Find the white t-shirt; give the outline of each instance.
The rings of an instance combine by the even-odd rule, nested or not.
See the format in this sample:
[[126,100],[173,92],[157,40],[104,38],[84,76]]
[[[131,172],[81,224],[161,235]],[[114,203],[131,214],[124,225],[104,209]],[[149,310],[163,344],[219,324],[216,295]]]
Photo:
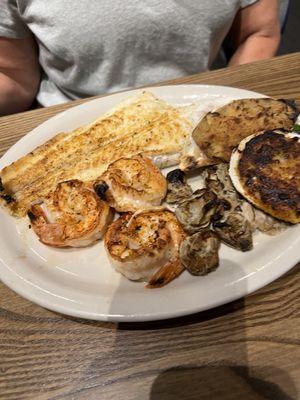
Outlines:
[[253,3],[258,0],[79,0],[1,0],[0,15],[0,36],[12,38],[21,38],[32,32],[37,41],[39,49],[39,59],[43,72],[41,83],[37,98],[42,105],[47,106],[75,99],[153,83],[196,73],[207,70],[215,57],[229,29],[238,10]]

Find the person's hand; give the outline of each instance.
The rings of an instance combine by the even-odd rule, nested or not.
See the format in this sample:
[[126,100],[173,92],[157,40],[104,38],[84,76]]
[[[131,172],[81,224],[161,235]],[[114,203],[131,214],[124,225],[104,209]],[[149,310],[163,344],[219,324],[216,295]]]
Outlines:
[[275,55],[280,42],[280,26],[278,12],[278,4],[277,0],[258,0],[257,2],[239,11],[235,19],[229,34],[229,38],[235,50],[229,62],[230,66],[243,64],[269,58]]
[[8,39],[0,36],[0,116],[23,111],[29,108],[35,98],[38,88],[40,80],[40,69],[38,61],[38,55],[35,42],[32,36],[21,39]]

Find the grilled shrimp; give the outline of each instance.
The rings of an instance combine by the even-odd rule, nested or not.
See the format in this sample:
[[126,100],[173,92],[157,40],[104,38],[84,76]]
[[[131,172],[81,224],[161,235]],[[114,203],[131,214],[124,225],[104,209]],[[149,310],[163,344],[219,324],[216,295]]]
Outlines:
[[151,160],[141,155],[137,155],[131,158],[122,158],[112,163],[104,174],[95,182],[94,187],[96,192],[102,199],[107,201],[110,206],[114,208],[119,212],[134,212],[143,209],[148,209],[154,206],[159,206],[166,195],[167,191],[167,183],[165,178],[157,167],[153,164]]
[[147,288],[157,288],[165,285],[180,275],[184,268],[181,263],[179,254],[180,246],[186,235],[173,213],[166,210],[156,211],[146,211],[136,215],[128,214],[124,214],[120,218],[110,225],[105,235],[105,247],[111,262],[115,269],[131,280],[148,281]]
[[113,213],[108,204],[101,200],[96,194],[91,186],[78,180],[70,180],[58,184],[55,190],[43,203],[33,205],[28,213],[33,228],[42,243],[57,247],[86,247],[102,237],[109,223],[112,221]]

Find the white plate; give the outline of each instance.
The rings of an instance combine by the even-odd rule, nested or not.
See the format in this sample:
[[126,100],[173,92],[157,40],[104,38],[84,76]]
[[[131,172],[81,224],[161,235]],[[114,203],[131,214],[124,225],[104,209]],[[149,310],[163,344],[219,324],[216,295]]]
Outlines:
[[[275,237],[258,234],[254,237],[254,250],[244,254],[223,245],[220,252],[220,267],[214,272],[204,277],[194,277],[185,271],[180,277],[163,288],[154,290],[145,289],[143,284],[128,281],[112,269],[105,254],[102,243],[98,243],[87,249],[71,249],[61,250],[48,247],[40,243],[32,231],[28,229],[28,221],[19,223],[0,209],[0,278],[8,286],[22,296],[46,308],[73,316],[90,319],[110,321],[140,321],[164,319],[188,314],[215,307],[246,295],[276,279],[291,268],[299,261],[300,227],[296,226]],[[71,130],[92,121],[124,99],[138,91],[131,91],[93,100],[68,110],[48,120],[23,138],[8,151],[0,161],[0,169],[14,161],[59,132]],[[252,97],[265,97],[257,93],[227,87],[198,85],[182,85],[149,88],[152,92],[171,103],[179,105],[184,105],[201,101],[205,110],[220,106],[233,99]]]

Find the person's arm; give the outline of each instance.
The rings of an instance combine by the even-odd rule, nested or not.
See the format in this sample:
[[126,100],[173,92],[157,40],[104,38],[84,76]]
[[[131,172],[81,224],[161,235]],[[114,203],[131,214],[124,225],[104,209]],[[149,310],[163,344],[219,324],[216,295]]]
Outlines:
[[240,10],[236,16],[229,35],[230,40],[235,50],[229,62],[230,66],[238,65],[260,60],[270,58],[276,54],[280,41],[280,26],[278,14],[278,0],[258,0],[257,2]]
[[11,39],[0,37],[0,116],[23,111],[29,108],[35,98],[38,88],[40,80],[40,69],[38,61],[38,55],[35,40],[30,36],[20,39]]

